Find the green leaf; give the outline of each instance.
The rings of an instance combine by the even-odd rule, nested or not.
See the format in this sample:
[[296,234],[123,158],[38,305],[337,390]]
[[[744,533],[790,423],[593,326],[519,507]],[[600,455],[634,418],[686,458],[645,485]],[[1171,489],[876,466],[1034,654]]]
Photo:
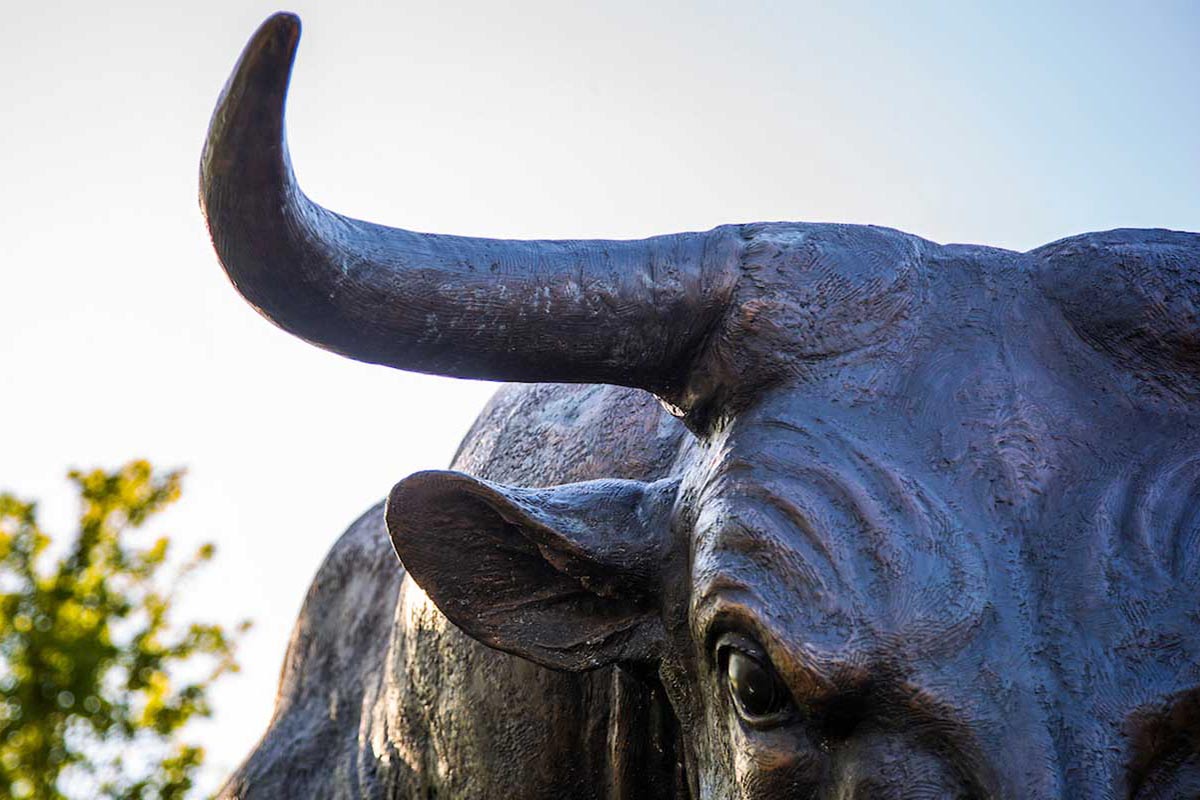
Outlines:
[[[193,718],[212,714],[208,695],[216,679],[237,669],[236,647],[250,623],[240,622],[231,632],[216,624],[198,621],[172,623],[173,593],[180,579],[211,561],[216,549],[205,544],[189,559],[166,573],[171,551],[169,536],[144,537],[138,530],[180,497],[183,471],[157,473],[146,460],[134,460],[115,470],[72,470],[68,475],[80,494],[80,510],[76,535],[47,557],[52,538],[38,526],[36,504],[0,492],[0,626],[0,798],[59,800],[88,797],[181,799],[192,792],[204,750],[185,741],[185,726]],[[122,749],[138,753],[138,759],[123,760]],[[207,675],[203,680],[182,681],[183,675]]]

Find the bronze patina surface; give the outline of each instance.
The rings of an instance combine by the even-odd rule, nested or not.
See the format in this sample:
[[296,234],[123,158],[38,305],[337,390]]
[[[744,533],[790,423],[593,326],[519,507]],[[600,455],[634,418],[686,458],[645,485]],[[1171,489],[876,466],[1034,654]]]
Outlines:
[[224,789],[223,798],[954,798],[1163,800],[1200,797],[1200,235],[1162,230],[1092,232],[1026,252],[939,243],[869,225],[750,223],[635,241],[500,241],[408,232],[345,218],[311,203],[294,183],[284,141],[284,101],[300,25],[285,13],[269,19],[250,41],[216,109],[202,163],[202,202],[217,253],[237,289],[270,320],[315,344],[364,361],[436,374],[524,382],[501,389],[467,437],[450,471],[409,476],[340,539],[314,582],[289,649],[275,716],[262,742]]

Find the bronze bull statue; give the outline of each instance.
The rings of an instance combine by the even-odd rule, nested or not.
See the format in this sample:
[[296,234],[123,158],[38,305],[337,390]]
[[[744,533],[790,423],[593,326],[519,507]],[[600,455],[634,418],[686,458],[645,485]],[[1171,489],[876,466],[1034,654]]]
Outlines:
[[505,241],[414,233],[346,218],[312,203],[295,185],[284,139],[284,102],[300,24],[286,13],[268,20],[250,41],[218,104],[202,159],[202,202],[217,253],[238,291],[266,317],[311,343],[363,361],[447,376],[511,381],[483,412],[448,472],[413,474],[341,537],[314,582],[289,648],[275,716],[261,744],[223,789],[223,798],[854,798],[1159,799],[1200,797],[1200,234],[1126,229],[1078,236],[1023,253],[977,246],[941,245],[884,227],[795,223],[746,224],[634,241]]

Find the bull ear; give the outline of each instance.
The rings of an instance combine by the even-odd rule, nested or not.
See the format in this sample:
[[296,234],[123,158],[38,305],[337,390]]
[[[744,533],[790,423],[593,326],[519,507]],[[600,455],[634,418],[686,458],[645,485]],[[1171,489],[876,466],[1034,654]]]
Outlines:
[[585,670],[616,662],[654,661],[663,639],[659,600],[663,565],[668,559],[670,515],[678,482],[597,481],[534,489],[498,485],[455,472],[423,472],[401,481],[391,492],[386,511],[387,525],[396,551],[410,576],[457,627],[485,644],[557,669]]

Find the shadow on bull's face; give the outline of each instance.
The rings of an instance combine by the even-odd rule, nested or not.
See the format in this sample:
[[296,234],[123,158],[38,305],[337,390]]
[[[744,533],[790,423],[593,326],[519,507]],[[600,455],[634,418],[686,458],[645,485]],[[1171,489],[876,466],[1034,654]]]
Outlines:
[[[801,506],[773,493],[774,480],[755,481],[735,466],[705,475],[698,512],[679,504],[693,490],[676,482],[604,481],[534,490],[498,486],[454,473],[423,473],[399,483],[389,499],[388,520],[394,543],[409,573],[450,620],[471,636],[489,645],[554,668],[579,671],[616,664],[662,685],[675,713],[680,752],[693,797],[987,797],[990,778],[969,725],[940,698],[914,683],[902,665],[913,651],[949,654],[981,624],[978,603],[966,601],[954,621],[931,615],[940,593],[975,591],[977,558],[942,558],[931,552],[894,553],[885,581],[914,583],[897,591],[838,571],[871,568],[861,546],[840,554],[815,542]],[[908,520],[925,541],[946,520]],[[858,580],[858,592],[827,581]],[[920,515],[921,497],[909,509]]]
[[676,714],[687,778],[694,796],[709,797],[994,797],[995,780],[973,725],[986,715],[995,723],[1005,709],[981,709],[969,686],[957,686],[970,664],[960,656],[987,625],[985,578],[979,550],[943,502],[917,482],[860,449],[827,422],[802,426],[768,417],[732,427],[697,450],[684,482],[600,481],[541,489],[506,488],[454,473],[423,473],[399,483],[389,500],[388,522],[396,548],[410,574],[453,623],[482,642],[557,669],[581,670],[616,664],[661,682]]
[[[454,624],[481,642],[555,669],[586,670],[617,664],[661,686],[673,709],[689,791],[703,798],[1178,798],[1200,787],[1199,711],[1186,655],[1186,630],[1171,634],[1175,672],[1116,657],[1094,631],[1081,639],[1071,625],[1088,605],[1112,627],[1127,614],[1078,582],[1043,583],[1035,564],[1048,554],[1023,542],[959,464],[940,472],[922,448],[905,451],[892,423],[811,400],[761,403],[690,448],[678,467],[682,478],[653,482],[597,481],[538,489],[506,487],[456,473],[421,473],[397,484],[389,500],[388,524],[397,551],[410,574]],[[1144,582],[1119,589],[1134,603],[1161,602],[1178,610],[1187,593],[1163,594]],[[1093,513],[1109,518],[1110,492],[1100,492]]]

